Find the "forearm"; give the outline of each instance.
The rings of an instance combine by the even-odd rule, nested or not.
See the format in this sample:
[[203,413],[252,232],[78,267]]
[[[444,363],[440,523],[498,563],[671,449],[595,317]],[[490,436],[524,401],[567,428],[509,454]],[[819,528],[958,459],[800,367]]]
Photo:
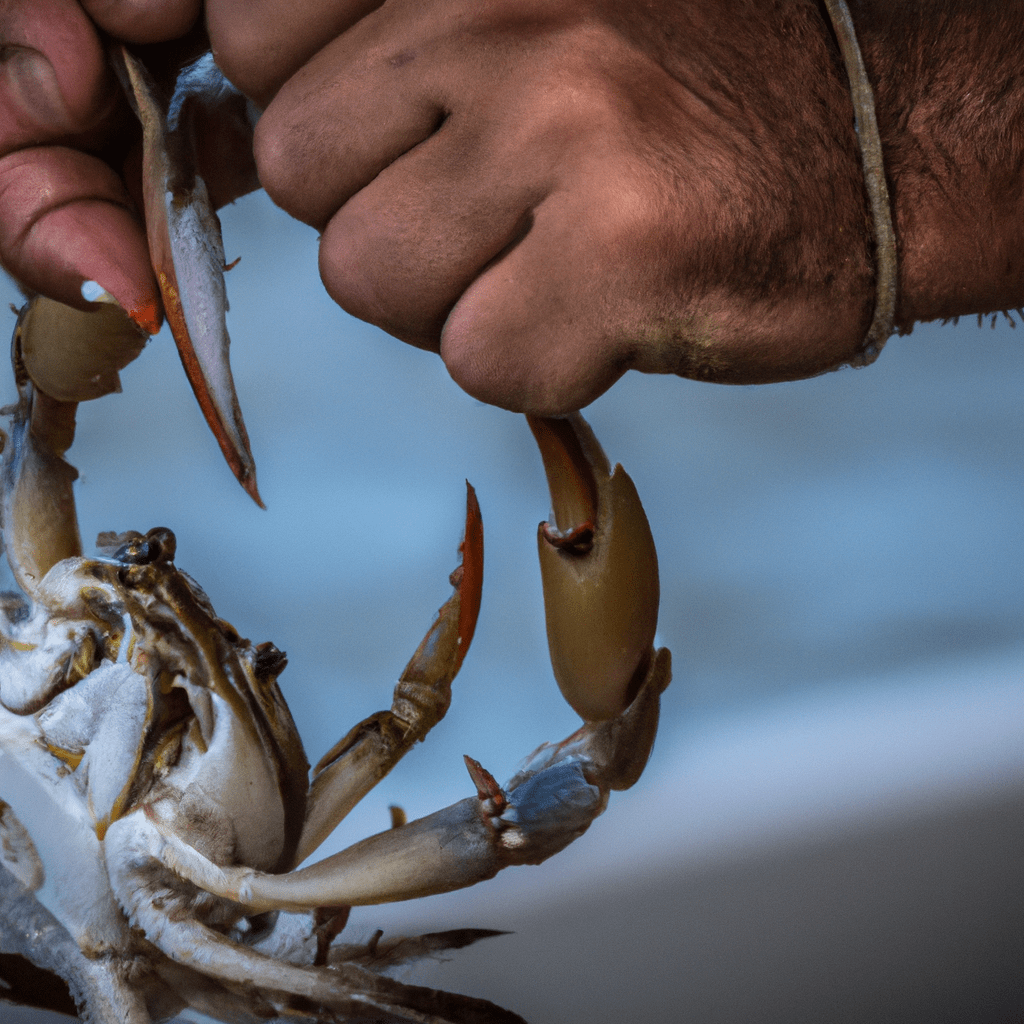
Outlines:
[[1011,0],[898,3],[863,0],[851,6],[869,72],[874,82],[900,258],[898,326],[906,330],[916,321],[1003,310],[1024,305],[1024,4]]

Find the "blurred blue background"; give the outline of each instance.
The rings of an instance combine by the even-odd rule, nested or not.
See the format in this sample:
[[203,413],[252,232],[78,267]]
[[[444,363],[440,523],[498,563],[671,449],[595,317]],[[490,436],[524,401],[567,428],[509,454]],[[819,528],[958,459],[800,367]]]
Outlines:
[[[516,869],[473,891],[353,914],[352,934],[473,925],[517,930],[419,978],[501,1001],[533,1021],[701,1020],[1015,1020],[1022,999],[1024,712],[1024,328],[998,323],[925,326],[892,341],[874,367],[776,387],[732,388],[630,374],[585,413],[612,460],[626,465],[645,503],[659,550],[663,590],[659,642],[673,649],[675,680],[665,696],[662,731],[646,775],[573,847],[542,868]],[[268,511],[259,511],[234,482],[200,416],[165,330],[122,376],[124,393],[81,408],[72,462],[80,468],[79,511],[86,546],[99,530],[170,526],[179,536],[177,564],[200,580],[220,614],[253,640],[271,639],[290,656],[281,683],[313,762],[359,719],[389,704],[392,685],[444,598],[460,535],[466,477],[477,487],[488,543],[483,612],[447,718],[338,829],[323,854],[387,826],[389,802],[418,817],[473,792],[460,755],[470,753],[503,780],[538,743],[569,734],[578,722],[559,696],[547,663],[534,532],[549,508],[539,457],[523,418],[473,401],[449,380],[440,361],[345,316],[321,290],[315,236],[256,194],[222,212],[227,258],[243,257],[228,277],[233,368]],[[985,992],[993,1015],[958,1016],[960,1004],[976,1006]]]

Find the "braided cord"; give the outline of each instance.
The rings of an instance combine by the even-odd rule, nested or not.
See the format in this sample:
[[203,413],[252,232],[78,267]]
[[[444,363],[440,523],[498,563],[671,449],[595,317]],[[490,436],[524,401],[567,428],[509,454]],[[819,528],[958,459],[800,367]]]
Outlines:
[[868,365],[876,359],[893,330],[897,288],[897,263],[895,234],[892,222],[891,207],[885,176],[881,142],[876,118],[873,91],[868,78],[848,6],[843,0],[824,0],[824,5],[831,21],[848,75],[866,190],[870,204],[874,229],[876,257],[876,297],[874,315],[859,354],[851,363],[859,366]]

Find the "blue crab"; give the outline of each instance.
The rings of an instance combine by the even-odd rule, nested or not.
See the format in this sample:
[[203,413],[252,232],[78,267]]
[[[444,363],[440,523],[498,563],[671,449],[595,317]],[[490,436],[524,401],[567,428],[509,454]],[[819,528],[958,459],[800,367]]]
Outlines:
[[[86,314],[37,297],[20,313],[11,349],[19,397],[5,441],[0,509],[5,551],[19,592],[4,595],[0,610],[0,822],[5,865],[53,916],[87,965],[72,979],[89,1021],[147,1024],[189,1005],[225,1022],[267,1019],[462,1022],[520,1020],[487,1002],[399,983],[381,972],[395,962],[483,938],[486,932],[444,933],[379,948],[335,944],[351,906],[395,901],[472,886],[510,865],[540,863],[580,836],[604,809],[611,790],[628,788],[640,777],[655,738],[660,694],[670,681],[670,655],[653,647],[658,602],[657,557],[640,500],[622,467],[612,468],[582,417],[530,421],[549,477],[554,523],[542,523],[538,535],[553,667],[560,687],[585,724],[565,740],[539,747],[503,787],[478,762],[466,758],[473,795],[414,822],[395,818],[392,828],[308,867],[301,867],[350,810],[445,713],[475,626],[483,579],[483,529],[475,495],[469,487],[461,564],[450,577],[455,590],[398,680],[391,706],[356,725],[311,770],[277,681],[286,657],[270,643],[253,644],[217,615],[198,583],[175,565],[176,541],[170,529],[100,535],[93,558],[82,553],[73,497],[74,469],[63,459],[73,440],[77,402],[111,390],[120,367],[142,347],[136,328],[113,303]],[[170,316],[180,349],[189,350],[196,323],[214,340],[189,373],[234,469],[255,498],[254,474],[227,366],[225,331],[206,322]],[[164,115],[152,105],[140,68],[124,57],[152,154],[167,151]],[[179,246],[182,232],[159,213],[162,185],[146,215],[151,234]],[[180,282],[180,272],[169,287],[187,300],[207,286]],[[171,274],[154,251],[159,278]],[[219,273],[217,247],[207,265]]]

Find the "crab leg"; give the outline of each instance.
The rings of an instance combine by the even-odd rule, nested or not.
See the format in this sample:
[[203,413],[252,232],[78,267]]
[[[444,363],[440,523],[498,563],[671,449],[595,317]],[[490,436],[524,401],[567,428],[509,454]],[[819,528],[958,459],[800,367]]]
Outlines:
[[[611,790],[631,787],[643,771],[656,735],[660,696],[671,676],[669,651],[652,649],[657,603],[657,566],[648,524],[631,483],[619,467],[613,474],[586,423],[578,416],[565,421],[534,423],[545,456],[559,530],[541,525],[542,543],[557,546],[554,568],[545,569],[546,602],[576,588],[584,593],[566,613],[547,616],[553,658],[565,660],[591,643],[598,645],[597,687],[588,687],[584,673],[563,669],[562,688],[589,712],[590,721],[563,742],[540,747],[503,789],[477,761],[465,759],[478,794],[431,815],[371,837],[312,866],[289,874],[271,875],[245,867],[218,867],[152,817],[163,842],[150,850],[166,867],[207,891],[231,899],[253,913],[274,909],[308,910],[327,905],[358,905],[396,901],[472,886],[510,865],[538,863],[558,852],[584,832],[604,808]],[[621,605],[638,602],[640,611]]]
[[73,436],[75,404],[57,402],[38,392],[31,399],[20,402],[9,440],[10,452],[5,461],[2,509],[2,522],[8,560],[18,586],[33,599],[48,569],[63,559],[81,554],[81,543],[76,518],[72,485],[78,474],[62,457]]
[[34,310],[34,304],[28,304],[21,310],[12,343],[12,358],[19,395],[4,458],[2,501],[0,517],[9,564],[18,584],[26,594],[33,595],[46,572],[61,559],[81,554],[81,544],[76,517],[72,485],[78,474],[62,457],[74,439],[76,402],[65,402],[51,398],[34,387],[24,361],[24,340],[27,324]]
[[[115,842],[106,854],[132,924],[178,964],[195,965],[210,976],[251,989],[256,987],[284,1017],[294,1015],[296,995],[312,1003],[303,1009],[318,1019],[340,1023],[345,1020],[399,1020],[429,1024],[526,1024],[520,1017],[485,1000],[449,995],[402,983],[356,965],[344,963],[310,967],[284,962],[232,941],[196,920],[190,909],[188,895],[167,889],[166,880],[152,874],[146,854],[150,845],[161,841],[151,819],[125,843]],[[128,830],[123,819],[111,827],[111,834]],[[278,992],[286,998],[274,998]]]
[[297,864],[309,856],[374,785],[381,780],[416,742],[422,740],[447,712],[451,699],[451,685],[468,651],[480,606],[483,574],[483,526],[474,489],[467,483],[467,505],[464,538],[460,548],[464,560],[450,578],[456,591],[440,610],[436,620],[401,675],[395,688],[392,709],[376,713],[357,725],[322,758],[315,768],[308,798],[307,814],[296,858]]
[[492,877],[506,866],[541,863],[580,836],[605,807],[610,790],[629,788],[641,774],[650,752],[657,726],[659,698],[670,679],[670,652],[658,651],[630,708],[618,719],[586,725],[561,743],[542,746],[503,789],[476,762],[466,760],[479,794],[403,826],[378,834],[308,868],[282,875],[271,875],[243,867],[218,867],[153,819],[162,836],[162,845],[152,851],[165,866],[208,892],[231,899],[255,914],[272,909],[303,911],[326,905],[364,905],[404,900],[467,887]]
[[72,487],[78,472],[62,458],[73,442],[78,402],[119,390],[118,371],[136,357],[145,343],[145,336],[117,303],[98,303],[96,310],[86,313],[38,295],[21,309],[12,342],[12,359],[19,396],[4,462],[0,518],[10,566],[20,587],[34,600],[45,572],[62,559],[82,554]]

